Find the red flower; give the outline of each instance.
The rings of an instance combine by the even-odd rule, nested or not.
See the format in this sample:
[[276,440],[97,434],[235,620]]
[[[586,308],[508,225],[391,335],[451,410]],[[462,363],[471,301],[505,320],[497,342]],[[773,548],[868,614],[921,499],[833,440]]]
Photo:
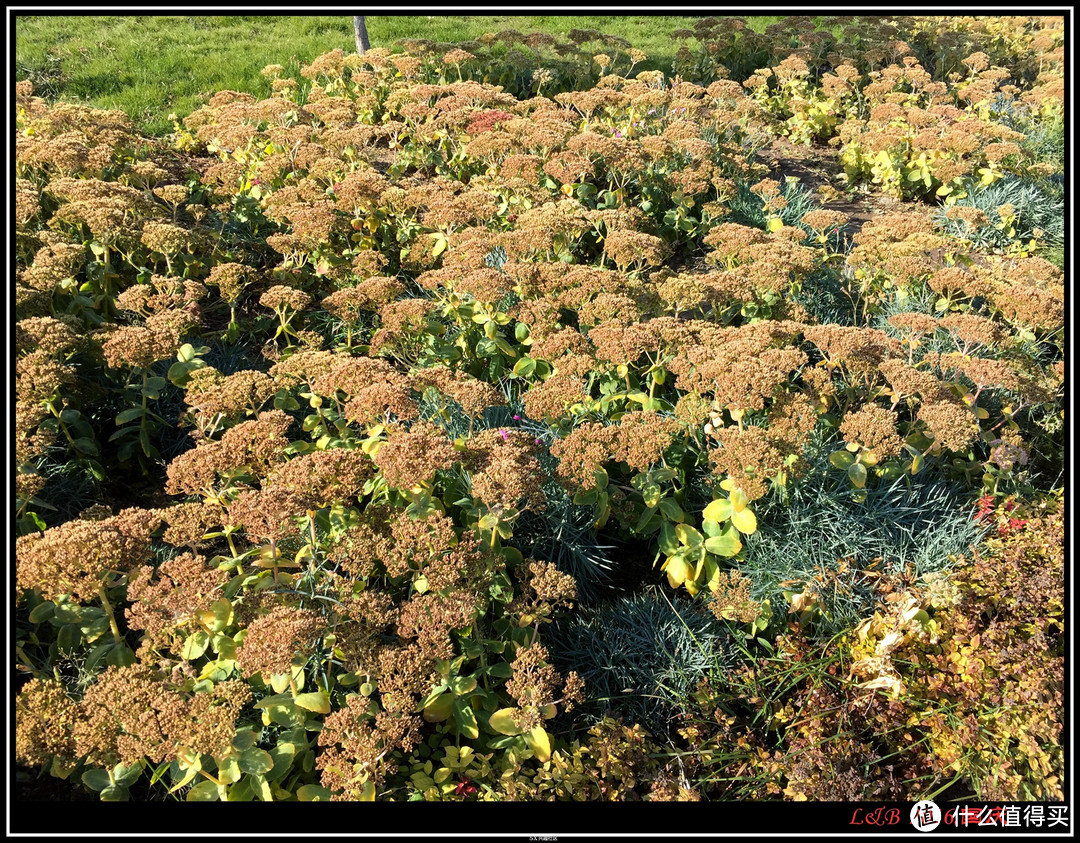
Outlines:
[[1002,524],[999,528],[999,534],[1003,536],[1007,536],[1020,529],[1028,522],[1024,519],[1010,518],[1006,524]]
[[455,795],[464,796],[472,796],[478,792],[478,787],[472,783],[468,778],[463,778],[454,791]]

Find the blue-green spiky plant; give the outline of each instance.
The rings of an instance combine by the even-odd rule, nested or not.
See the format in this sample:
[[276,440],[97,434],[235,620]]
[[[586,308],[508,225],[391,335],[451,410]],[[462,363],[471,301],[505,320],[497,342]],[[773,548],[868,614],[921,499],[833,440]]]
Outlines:
[[823,607],[816,625],[816,633],[828,636],[850,628],[872,613],[879,596],[863,571],[871,567],[882,574],[910,570],[916,578],[948,569],[981,537],[984,528],[974,519],[972,501],[957,493],[947,482],[926,469],[916,477],[904,475],[894,482],[868,487],[862,495],[822,459],[794,486],[787,504],[764,498],[759,504],[757,532],[746,538],[739,570],[753,581],[752,595],[758,600],[769,599],[774,608],[785,606],[784,590],[799,592],[818,577],[831,585],[819,595]]
[[582,610],[542,630],[542,639],[560,671],[576,671],[585,681],[588,701],[584,711],[585,718],[600,718],[608,709],[660,732],[684,706],[700,681],[735,663],[735,649],[726,626],[707,610],[703,602],[665,593],[658,587],[651,587],[632,595],[620,597]]

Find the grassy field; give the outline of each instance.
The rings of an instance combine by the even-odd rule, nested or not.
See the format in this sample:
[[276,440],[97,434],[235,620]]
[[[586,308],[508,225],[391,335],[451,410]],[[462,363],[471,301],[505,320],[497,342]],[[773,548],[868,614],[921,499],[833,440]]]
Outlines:
[[[145,131],[159,136],[171,130],[170,112],[183,116],[198,108],[215,90],[232,89],[265,96],[270,88],[259,72],[267,63],[279,63],[294,71],[321,54],[339,47],[351,53],[354,47],[351,17],[345,15],[331,16],[102,16],[22,15],[15,18],[16,80],[32,79],[39,95],[123,110]],[[605,16],[457,16],[377,15],[366,20],[372,46],[388,46],[405,37],[451,42],[473,39],[487,32],[511,29],[559,34],[574,28],[591,28],[626,39],[651,57],[641,68],[670,70],[676,46],[669,33],[693,24],[695,17]],[[749,17],[748,23],[759,31],[781,16]]]

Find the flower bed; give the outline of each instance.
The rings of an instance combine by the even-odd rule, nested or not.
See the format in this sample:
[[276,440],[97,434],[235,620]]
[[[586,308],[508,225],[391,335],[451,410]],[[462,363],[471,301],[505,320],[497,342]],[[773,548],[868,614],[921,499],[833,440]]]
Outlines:
[[[190,800],[835,799],[915,799],[960,780],[988,799],[1060,799],[1064,278],[1029,229],[1018,239],[1003,205],[998,221],[963,200],[1005,176],[1027,185],[1049,175],[1018,127],[1051,122],[1060,106],[1052,62],[1032,77],[1026,51],[1051,53],[1061,30],[1040,18],[1002,49],[1021,63],[1013,84],[979,51],[954,66],[941,59],[956,32],[912,18],[935,73],[883,34],[876,69],[827,53],[772,58],[743,85],[699,61],[697,82],[595,60],[602,73],[590,88],[522,99],[470,75],[472,52],[325,54],[303,70],[304,88],[270,65],[271,98],[224,90],[180,123],[170,145],[139,137],[122,114],[45,101],[17,86],[16,460],[18,631],[17,759],[121,800],[139,779]],[[852,230],[848,216],[773,178],[754,152],[776,130],[806,141],[836,140],[849,180],[947,205],[911,204]],[[709,56],[725,56],[708,23],[697,34]]]

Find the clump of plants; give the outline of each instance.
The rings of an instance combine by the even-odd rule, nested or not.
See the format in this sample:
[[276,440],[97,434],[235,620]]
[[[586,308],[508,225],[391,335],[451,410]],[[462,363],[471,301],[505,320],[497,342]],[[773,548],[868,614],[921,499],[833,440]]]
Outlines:
[[[169,145],[140,138],[124,115],[44,100],[27,81],[16,86],[15,456],[17,760],[116,801],[153,789],[188,801],[806,798],[913,799],[960,781],[990,799],[1052,798],[1060,791],[1060,500],[1064,444],[1064,274],[1041,256],[979,238],[977,198],[1024,174],[1023,155],[975,94],[1001,93],[1053,116],[1054,80],[1019,64],[1013,91],[953,42],[957,31],[940,21],[909,18],[907,50],[875,28],[851,64],[847,124],[802,130],[811,142],[840,137],[847,158],[879,136],[901,145],[882,190],[951,201],[944,222],[922,203],[876,218],[851,234],[847,214],[812,205],[797,186],[774,179],[752,151],[764,131],[810,125],[820,63],[810,54],[744,87],[720,71],[737,53],[788,31],[732,37],[699,81],[638,68],[633,49],[581,58],[598,35],[571,32],[566,75],[542,81],[547,40],[502,33],[476,47],[417,44],[412,52],[328,53],[302,69],[303,90],[269,66],[270,97],[224,90],[179,123]],[[1032,20],[1024,42],[976,29],[1000,56],[1053,53],[1057,28]],[[950,151],[906,136],[948,95],[944,127],[968,144]],[[920,68],[932,55],[971,71],[939,80]],[[491,83],[521,70],[535,60],[526,90]],[[722,38],[707,21],[694,37]]]

